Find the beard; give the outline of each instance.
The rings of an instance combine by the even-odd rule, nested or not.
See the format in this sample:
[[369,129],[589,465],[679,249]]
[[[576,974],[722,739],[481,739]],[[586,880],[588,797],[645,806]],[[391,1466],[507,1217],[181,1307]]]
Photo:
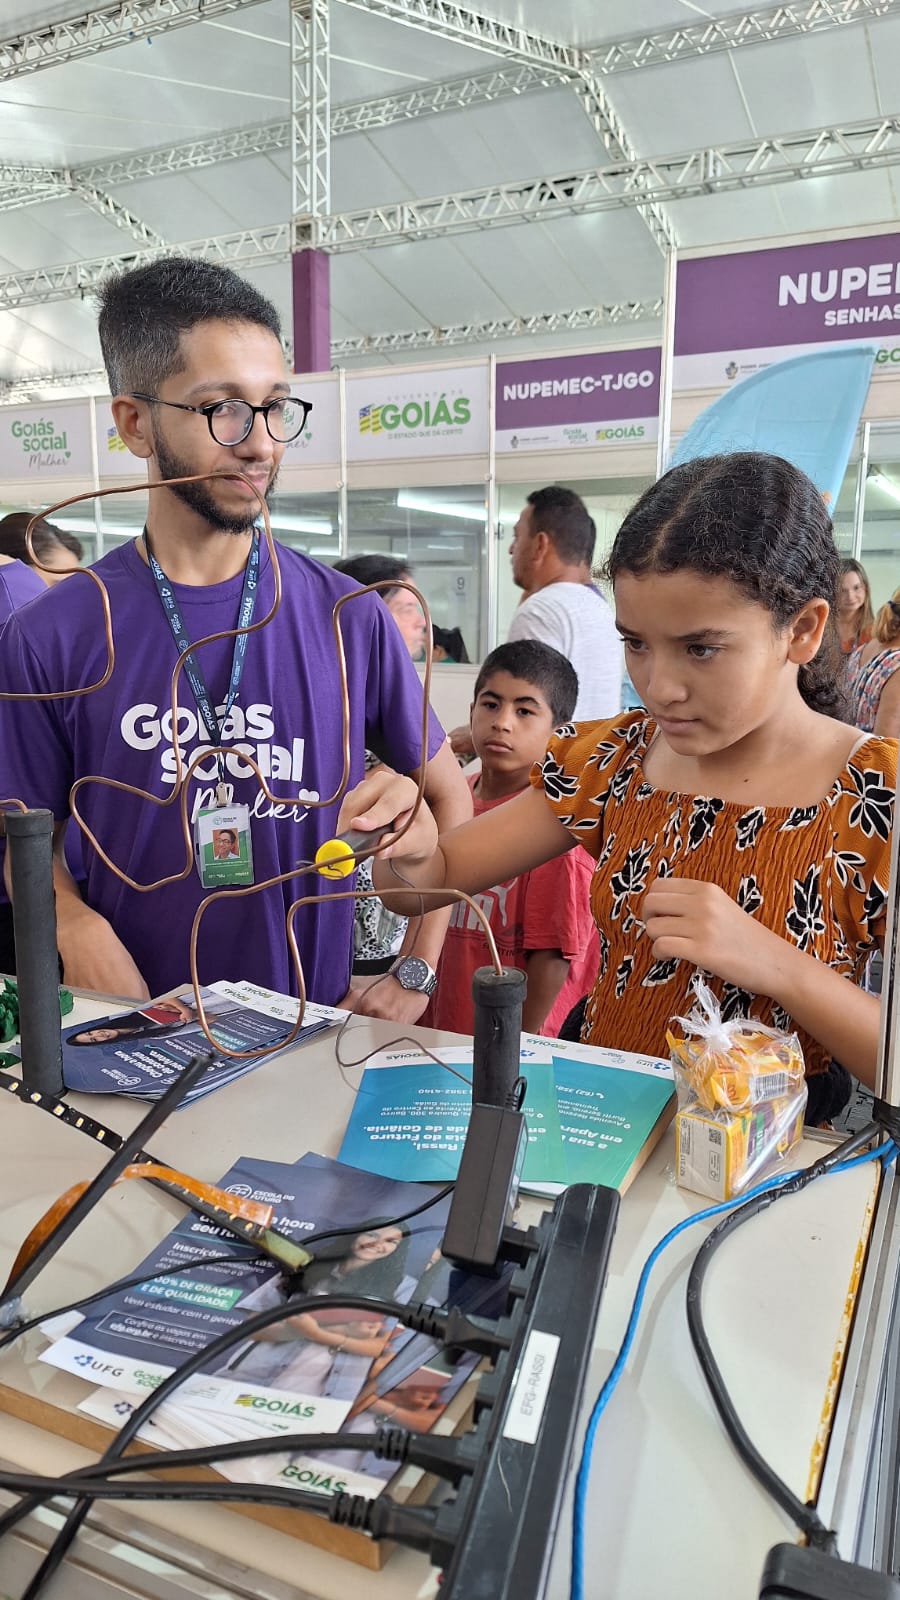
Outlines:
[[[244,535],[250,532],[260,510],[231,514],[224,512],[214,498],[212,481],[166,485],[172,493],[216,530],[236,535]],[[154,440],[154,450],[160,477],[166,479],[190,476],[193,470],[192,465],[175,454],[164,441],[157,429]],[[265,492],[267,506],[277,482],[277,471],[273,476]]]

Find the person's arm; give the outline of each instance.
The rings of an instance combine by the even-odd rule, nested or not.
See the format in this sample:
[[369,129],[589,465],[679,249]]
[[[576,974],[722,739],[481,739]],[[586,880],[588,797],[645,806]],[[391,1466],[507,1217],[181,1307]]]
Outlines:
[[874,1087],[879,1029],[879,999],[860,990],[852,981],[759,923],[716,885],[691,879],[666,877],[657,880],[644,897],[642,915],[655,960],[678,959],[701,968],[752,993],[767,996],[786,1010],[796,1023],[868,1087]]
[[[373,860],[373,880],[388,907],[413,916],[419,907],[415,894],[396,887],[400,878],[416,888],[441,889],[447,887],[473,893],[516,876],[573,848],[575,841],[553,812],[540,791],[531,787],[514,798],[449,832],[440,834],[428,806],[422,804],[408,833]],[[373,773],[344,799],[338,822],[339,831],[351,828],[369,830],[404,821],[409,817],[416,790],[411,780],[381,770]],[[449,894],[442,902],[450,906],[455,897]]]
[[149,999],[149,990],[133,959],[106,919],[85,904],[66,864],[64,850],[64,837],[68,822],[64,821],[54,825],[53,878],[56,904],[57,942],[67,985],[136,1000]]
[[[427,765],[424,792],[438,828],[449,831],[472,817],[471,792],[448,744],[443,743]],[[351,991],[356,1012],[400,1022],[414,1023],[426,1009],[429,997],[423,992],[405,990],[395,977],[388,974],[376,980],[361,993]],[[401,946],[400,955],[414,954],[427,962],[434,970],[437,966],[449,921],[449,909],[432,909],[420,918],[418,900],[413,911]]]
[[888,679],[880,694],[873,732],[883,737],[900,738],[900,667]]
[[570,964],[559,949],[532,950],[526,953],[527,990],[522,1012],[522,1030],[540,1034],[546,1018],[553,1006],[568,976]]

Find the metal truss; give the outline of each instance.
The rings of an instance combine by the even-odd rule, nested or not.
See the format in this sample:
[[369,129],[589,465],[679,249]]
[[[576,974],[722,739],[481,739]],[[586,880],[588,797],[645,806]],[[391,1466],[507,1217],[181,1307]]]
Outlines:
[[258,4],[261,0],[118,0],[112,3],[79,13],[63,21],[45,25],[0,40],[0,80],[17,77],[48,67],[94,55],[109,47],[152,37],[175,27],[193,24]]
[[317,224],[319,246],[335,253],[423,238],[445,237],[501,225],[636,207],[647,200],[672,201],[708,194],[886,167],[900,163],[900,116],[874,121],[696,150],[683,154],[616,164],[602,168],[467,191],[420,201],[410,201],[330,216]]
[[[802,0],[647,34],[632,35],[583,52],[485,17],[468,9],[431,0],[343,0],[346,4],[535,66],[556,67],[561,78],[571,77],[583,67],[604,75],[685,60],[693,57],[874,20],[900,13],[900,0]],[[135,0],[98,7],[61,22],[0,40],[0,77],[14,77],[98,53],[109,47],[151,37],[174,27],[211,19],[261,2],[257,0]]]
[[790,3],[707,19],[700,22],[621,39],[592,49],[590,53],[593,67],[603,75],[672,63],[708,54],[730,51],[746,46],[796,37],[900,14],[900,0],[797,0]]
[[[629,137],[611,103],[600,78],[590,70],[580,74],[578,90],[583,106],[610,157],[632,163],[635,159],[635,153]],[[637,202],[636,208],[662,254],[677,247],[678,241],[675,227],[663,206],[656,201]]]
[[524,62],[558,66],[564,72],[577,72],[581,52],[558,41],[491,17],[449,0],[342,0],[347,5],[450,40]]
[[10,273],[0,276],[0,310],[87,297],[95,291],[104,277],[114,271],[122,271],[168,254],[186,255],[234,266],[255,265],[289,260],[291,252],[290,228],[287,222],[263,228],[242,231],[161,248],[150,248],[123,255],[102,257]]
[[[371,355],[391,354],[507,339],[638,323],[659,322],[662,314],[662,300],[654,300],[540,313],[527,316],[354,337],[331,341],[331,356],[336,365],[349,358]],[[69,393],[76,388],[94,390],[107,381],[102,367],[75,372],[39,374],[0,385],[0,404],[27,402],[35,392]]]
[[530,316],[495,319],[479,323],[461,324],[355,337],[332,341],[331,352],[334,361],[368,355],[396,354],[412,350],[439,348],[444,346],[490,342],[494,340],[589,329],[638,322],[658,322],[662,315],[662,300],[653,300],[534,314]]
[[330,210],[330,89],[329,0],[290,0],[291,52],[291,138],[292,216],[296,220],[323,217]]
[[[900,165],[900,117],[730,145],[707,147],[681,155],[611,165],[605,168],[468,191],[416,202],[410,201],[315,219],[308,224],[309,237],[300,229],[300,245],[315,243],[337,253],[429,237],[446,237],[501,225],[634,207],[649,200],[675,201],[696,196]],[[0,275],[0,310],[91,294],[105,274],[167,252],[149,249],[121,257],[106,257]],[[291,228],[285,223],[170,246],[171,251],[239,266],[288,259],[292,248]]]
[[70,175],[69,188],[76,194],[96,213],[130,234],[141,246],[163,250],[167,249],[167,241],[147,224],[110,195],[86,183],[74,175]]
[[[331,138],[363,133],[411,119],[487,103],[558,85],[560,76],[554,69],[513,63],[488,73],[437,82],[426,86],[331,108]],[[288,119],[242,128],[166,146],[146,149],[95,163],[83,163],[68,169],[74,178],[102,189],[141,180],[201,169],[227,161],[244,159],[290,149],[292,125]],[[66,169],[0,164],[0,211],[64,196],[70,188]]]

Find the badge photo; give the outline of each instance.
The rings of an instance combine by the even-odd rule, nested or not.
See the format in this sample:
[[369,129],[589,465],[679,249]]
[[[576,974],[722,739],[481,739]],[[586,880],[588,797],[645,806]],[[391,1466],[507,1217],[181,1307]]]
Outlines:
[[214,888],[232,884],[245,885],[254,883],[249,813],[248,806],[235,806],[206,808],[199,812],[195,824],[195,848],[198,870],[202,885],[206,888]]

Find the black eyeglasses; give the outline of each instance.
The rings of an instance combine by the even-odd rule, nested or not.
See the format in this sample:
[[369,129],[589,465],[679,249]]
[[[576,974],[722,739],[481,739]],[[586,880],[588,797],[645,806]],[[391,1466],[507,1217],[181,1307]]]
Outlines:
[[249,436],[257,412],[263,416],[268,433],[275,442],[288,443],[300,434],[312,408],[312,404],[291,395],[276,398],[258,407],[240,399],[227,399],[198,406],[168,401],[146,393],[133,392],[130,397],[153,404],[164,405],[204,416],[213,440],[224,446],[236,446]]

